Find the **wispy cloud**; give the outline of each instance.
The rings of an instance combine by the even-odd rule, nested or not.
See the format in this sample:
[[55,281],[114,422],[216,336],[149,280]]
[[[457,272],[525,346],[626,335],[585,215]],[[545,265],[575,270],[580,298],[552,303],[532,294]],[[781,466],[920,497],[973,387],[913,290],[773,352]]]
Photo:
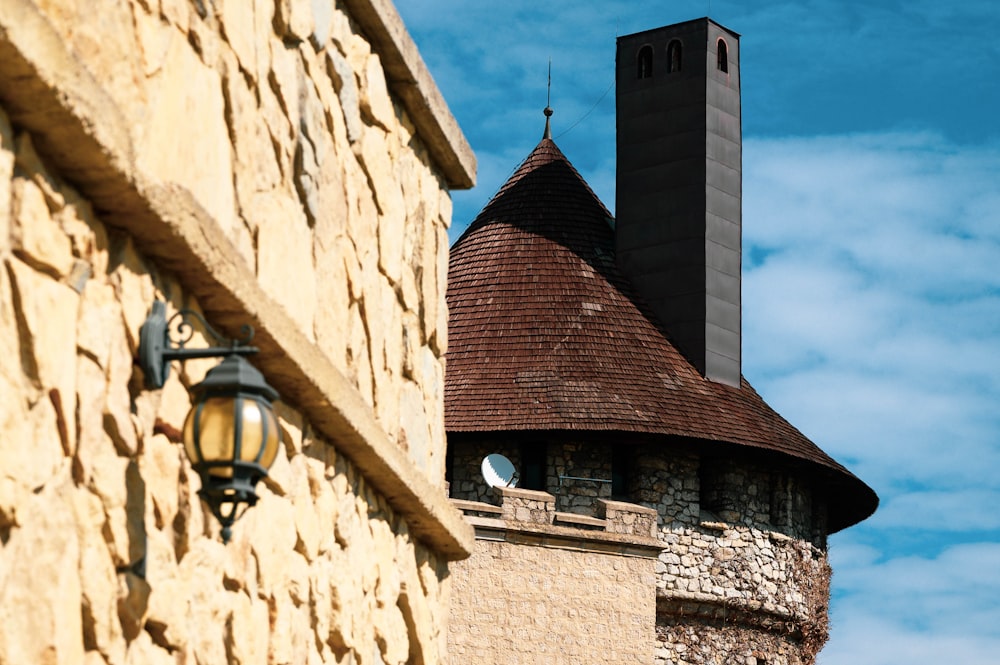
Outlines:
[[936,557],[901,557],[881,561],[877,549],[860,547],[848,548],[842,553],[835,548],[832,556],[840,596],[832,614],[832,640],[820,655],[819,664],[862,663],[866,665],[897,665],[917,663],[960,663],[964,665],[993,665],[1000,648],[1000,604],[997,600],[1000,590],[1000,544],[975,542],[947,548]]
[[821,654],[820,665],[904,665],[941,662],[995,664],[1000,632],[1000,521],[995,509],[1000,493],[1000,305],[1000,209],[996,184],[1000,175],[1000,145],[959,146],[931,133],[892,133],[746,141],[744,169],[744,371],[769,402],[836,458],[845,461],[880,493],[883,507],[867,522],[831,539],[834,574],[832,642]]

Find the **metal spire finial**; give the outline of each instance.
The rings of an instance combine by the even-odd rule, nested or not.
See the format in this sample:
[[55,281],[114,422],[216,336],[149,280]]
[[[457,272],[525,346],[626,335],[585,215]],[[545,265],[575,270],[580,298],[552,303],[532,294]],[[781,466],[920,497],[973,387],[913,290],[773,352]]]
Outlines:
[[543,139],[552,139],[550,124],[550,120],[549,120],[553,113],[553,111],[550,105],[551,97],[551,56],[549,59],[548,72],[547,103],[543,112],[546,117]]

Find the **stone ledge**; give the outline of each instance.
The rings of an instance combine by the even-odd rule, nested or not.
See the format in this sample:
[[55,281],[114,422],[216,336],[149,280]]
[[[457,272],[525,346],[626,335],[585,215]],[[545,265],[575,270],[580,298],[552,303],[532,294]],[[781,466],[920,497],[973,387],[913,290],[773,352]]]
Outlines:
[[494,492],[499,496],[503,498],[515,498],[541,502],[544,503],[555,503],[555,497],[548,492],[511,487],[494,487]]
[[464,512],[482,512],[500,515],[504,510],[500,507],[495,505],[482,502],[456,499],[450,499],[450,503],[456,508]]
[[136,168],[133,150],[118,109],[90,73],[68,52],[62,39],[31,0],[0,0],[0,99],[13,123],[31,132],[40,153],[95,205],[103,221],[132,235],[141,251],[177,276],[182,285],[197,297],[206,317],[226,333],[236,337],[240,326],[249,322],[256,328],[255,345],[262,349],[253,361],[285,399],[299,408],[320,434],[335,442],[337,449],[352,461],[366,479],[406,521],[412,534],[450,561],[470,556],[474,545],[473,529],[444,496],[387,437],[354,387],[302,333],[289,315],[260,288],[255,277],[213,218],[182,187],[153,182]]
[[688,620],[698,618],[708,621],[722,621],[726,623],[784,635],[800,639],[804,629],[810,622],[808,618],[797,616],[787,609],[768,603],[737,597],[724,598],[705,593],[677,591],[658,591],[656,602],[658,626],[673,620]]
[[607,520],[573,513],[559,512],[555,512],[554,517],[554,523],[560,523],[587,528],[594,528],[603,530],[607,528]]
[[476,539],[503,540],[509,543],[561,549],[570,549],[627,556],[654,558],[658,556],[663,547],[662,543],[657,539],[561,526],[520,523],[486,518],[465,517],[468,521],[474,519],[484,524],[476,526]]
[[501,530],[506,528],[506,524],[503,519],[476,516],[470,515],[466,515],[465,520],[471,525],[477,529],[477,532],[480,528],[497,529]]
[[389,86],[403,102],[421,137],[445,175],[449,186],[454,189],[468,189],[476,184],[476,158],[443,98],[391,0],[343,0],[348,12],[366,34],[375,50],[381,57]]
[[633,513],[653,516],[657,516],[658,514],[656,509],[628,502],[605,499],[597,499],[597,505],[603,507],[603,511],[612,510],[622,512],[629,512]]

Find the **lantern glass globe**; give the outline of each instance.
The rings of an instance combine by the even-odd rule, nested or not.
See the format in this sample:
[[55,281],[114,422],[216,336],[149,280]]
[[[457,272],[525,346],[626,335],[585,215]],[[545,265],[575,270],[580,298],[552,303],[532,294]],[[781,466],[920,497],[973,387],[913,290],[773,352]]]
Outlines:
[[276,457],[280,442],[279,427],[275,416],[269,405],[260,400],[243,396],[213,396],[195,404],[187,416],[183,430],[185,450],[191,462],[197,465],[203,465],[211,476],[230,479],[233,475],[233,462],[257,463],[266,470],[270,467]]

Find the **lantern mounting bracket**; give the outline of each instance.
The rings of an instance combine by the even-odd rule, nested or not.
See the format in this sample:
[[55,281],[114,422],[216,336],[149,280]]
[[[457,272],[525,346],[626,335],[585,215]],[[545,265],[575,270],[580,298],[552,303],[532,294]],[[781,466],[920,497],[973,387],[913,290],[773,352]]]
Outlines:
[[[254,335],[254,328],[248,324],[241,326],[241,338],[229,339],[220,334],[196,311],[189,309],[181,309],[168,320],[166,316],[166,303],[154,299],[150,313],[140,330],[138,362],[144,374],[146,387],[152,389],[162,388],[168,377],[171,361],[217,357],[233,355],[253,355],[260,349],[249,345]],[[192,339],[195,330],[192,320],[196,320],[205,331],[219,343],[228,344],[228,346],[210,346],[206,348],[189,348],[185,345]],[[176,331],[177,337],[173,338],[170,331]]]

